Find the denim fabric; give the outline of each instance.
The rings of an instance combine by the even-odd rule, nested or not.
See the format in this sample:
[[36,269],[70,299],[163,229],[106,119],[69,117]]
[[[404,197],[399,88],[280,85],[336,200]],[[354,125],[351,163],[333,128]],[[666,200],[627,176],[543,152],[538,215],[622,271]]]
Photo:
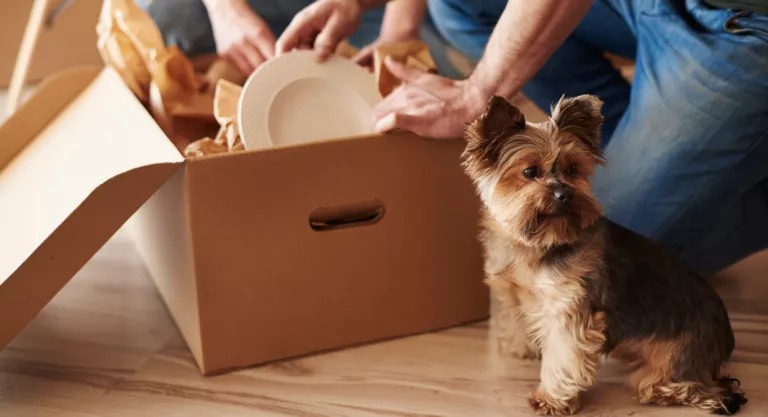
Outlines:
[[[667,247],[691,267],[707,276],[768,245],[768,20],[766,16],[705,7],[699,0],[596,0],[584,20],[522,91],[544,110],[562,95],[595,94],[605,102],[603,146],[607,157],[607,166],[598,168],[593,179],[594,191],[609,218]],[[463,53],[478,59],[507,1],[429,0],[430,11],[440,33]],[[602,55],[606,51],[636,59],[636,72],[631,87]]]
[[[189,56],[212,53],[217,51],[207,11],[201,0],[134,0],[137,4],[149,14],[158,26],[167,44],[177,46]],[[314,0],[247,0],[252,9],[268,23],[276,37],[282,33],[296,14],[305,7],[311,4]],[[440,73],[445,76],[457,79],[462,76],[449,59],[447,53],[448,44],[437,33],[429,17],[422,32],[422,38],[429,46]],[[353,47],[361,48],[372,42],[378,37],[383,16],[384,6],[367,12],[363,16],[360,28],[348,40]]]

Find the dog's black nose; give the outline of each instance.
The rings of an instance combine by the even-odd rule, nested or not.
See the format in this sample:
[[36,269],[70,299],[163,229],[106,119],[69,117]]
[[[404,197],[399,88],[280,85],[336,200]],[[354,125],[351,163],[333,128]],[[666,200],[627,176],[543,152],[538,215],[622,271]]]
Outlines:
[[559,204],[566,204],[570,202],[572,197],[572,188],[564,185],[559,185],[554,188],[553,192],[555,198]]

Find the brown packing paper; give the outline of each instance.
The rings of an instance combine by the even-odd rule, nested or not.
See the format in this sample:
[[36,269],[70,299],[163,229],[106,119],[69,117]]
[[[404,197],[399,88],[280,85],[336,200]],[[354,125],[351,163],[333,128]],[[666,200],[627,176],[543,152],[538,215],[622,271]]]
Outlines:
[[417,58],[413,56],[408,56],[405,61],[406,66],[415,68],[425,72],[432,72],[436,70],[434,67],[430,67],[430,64],[424,62]]
[[213,92],[209,89],[204,89],[204,81],[194,73],[194,69],[191,63],[177,47],[169,47],[159,53],[151,79],[149,94],[149,106],[150,112],[160,126],[180,151],[199,138],[215,134],[218,127],[213,116]]
[[158,53],[165,48],[161,34],[151,18],[131,0],[105,0],[101,12],[96,29],[98,36],[98,49],[105,63],[117,69],[119,73],[139,99],[145,104],[148,100],[149,86],[153,63]]
[[217,121],[222,125],[228,122],[233,122],[237,119],[238,104],[243,88],[240,86],[225,80],[221,80],[217,83],[214,100],[214,115]]
[[[191,63],[177,47],[170,47],[163,50],[157,58],[155,69],[152,73],[151,88],[159,97],[166,112],[170,115],[191,111],[188,108],[198,94],[200,87],[200,80],[197,78]],[[205,109],[199,109],[201,113],[205,113]],[[212,115],[211,109],[207,114]]]
[[359,50],[348,43],[345,39],[344,41],[340,42],[338,46],[335,51],[335,54],[339,56],[344,58],[351,59],[358,54]]
[[115,69],[123,79],[126,84],[142,103],[146,103],[149,98],[149,92],[150,76],[141,56],[127,36],[115,26],[112,25],[110,20],[109,25],[99,25],[99,32],[98,49],[105,64]]
[[431,55],[427,44],[422,41],[413,40],[383,44],[375,48],[374,53],[374,70],[378,85],[379,90],[384,98],[387,96],[395,89],[400,86],[400,82],[387,68],[384,63],[386,57],[390,57],[397,61],[405,63],[405,65],[427,72],[436,72],[437,68]]
[[188,157],[195,157],[228,152],[229,150],[226,144],[221,141],[217,135],[217,138],[213,139],[207,137],[191,143],[185,148],[184,154]]
[[222,79],[216,84],[215,95],[213,105],[213,112],[216,119],[220,126],[218,133],[214,139],[207,137],[196,141],[187,146],[184,152],[187,157],[195,157],[243,150],[244,146],[239,136],[239,131],[237,122],[238,103],[243,87]]
[[153,70],[153,65],[158,54],[166,48],[161,34],[154,22],[135,2],[135,0],[105,0],[105,9],[112,9],[113,22],[129,37],[144,61],[151,74]]
[[191,61],[175,46],[169,47],[165,46],[160,32],[150,17],[131,0],[105,0],[97,28],[99,35],[99,50],[106,64],[115,68],[139,99],[147,106],[159,125],[180,151],[199,138],[215,134],[219,127],[213,116],[213,89],[210,84],[221,78],[237,78],[228,67],[219,64],[206,75],[197,74]]
[[215,88],[219,80],[225,80],[237,85],[242,86],[247,79],[247,75],[226,60],[217,58],[212,61],[205,74],[204,78],[210,88]]

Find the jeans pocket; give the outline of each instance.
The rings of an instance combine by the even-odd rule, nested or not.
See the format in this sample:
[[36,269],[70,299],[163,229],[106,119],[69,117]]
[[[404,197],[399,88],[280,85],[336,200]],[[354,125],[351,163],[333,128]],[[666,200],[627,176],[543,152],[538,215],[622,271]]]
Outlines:
[[702,0],[637,0],[641,6],[641,15],[648,17],[653,17],[675,21],[686,24],[694,31],[704,34],[710,34],[723,36],[737,42],[756,42],[768,41],[768,16],[745,11],[715,8],[703,3]]
[[746,11],[736,11],[723,23],[723,29],[727,32],[736,35],[742,35],[753,36],[768,42],[768,16]]

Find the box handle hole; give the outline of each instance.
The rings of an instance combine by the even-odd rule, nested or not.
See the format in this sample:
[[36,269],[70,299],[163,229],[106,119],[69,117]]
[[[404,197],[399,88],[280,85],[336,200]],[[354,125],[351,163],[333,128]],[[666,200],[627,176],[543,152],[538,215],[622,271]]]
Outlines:
[[379,221],[384,216],[384,205],[380,200],[375,199],[356,203],[344,205],[328,207],[321,207],[316,209],[310,213],[309,220],[310,227],[316,231],[323,231],[334,230],[343,228],[370,225]]

